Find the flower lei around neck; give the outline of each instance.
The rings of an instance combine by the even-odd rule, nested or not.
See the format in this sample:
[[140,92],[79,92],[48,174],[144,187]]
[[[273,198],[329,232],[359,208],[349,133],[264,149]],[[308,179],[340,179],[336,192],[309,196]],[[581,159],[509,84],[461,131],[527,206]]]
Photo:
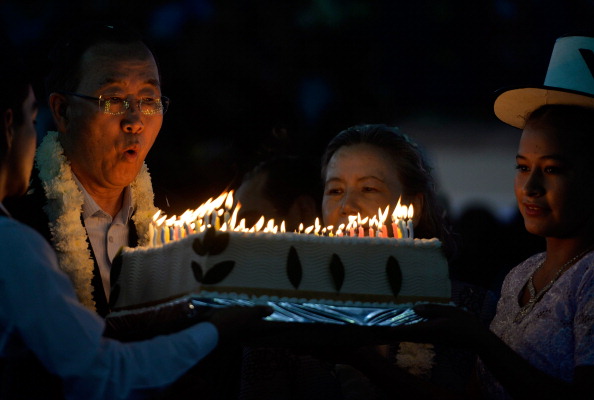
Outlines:
[[[95,310],[95,302],[93,301],[91,281],[93,277],[94,262],[89,251],[87,240],[87,233],[81,221],[81,217],[84,197],[74,180],[70,164],[58,139],[58,132],[51,131],[45,136],[36,153],[35,161],[47,200],[44,210],[48,217],[52,242],[57,253],[60,268],[69,276],[75,288],[79,301],[89,309]],[[138,245],[148,245],[148,228],[153,216],[159,210],[153,205],[154,196],[151,180],[147,167],[145,163],[135,179],[130,185],[132,197],[132,204],[135,210],[133,218],[138,235]]]

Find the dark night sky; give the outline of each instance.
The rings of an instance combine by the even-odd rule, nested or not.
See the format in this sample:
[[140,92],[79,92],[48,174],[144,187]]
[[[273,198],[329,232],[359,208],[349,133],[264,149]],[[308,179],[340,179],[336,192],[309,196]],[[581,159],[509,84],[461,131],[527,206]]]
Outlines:
[[[458,0],[370,1],[366,0],[248,1],[181,0],[177,1],[29,1],[0,1],[0,15],[10,36],[34,69],[38,98],[45,100],[41,82],[48,66],[46,56],[57,34],[86,19],[121,18],[136,27],[154,48],[162,69],[164,93],[173,100],[158,140],[147,160],[156,185],[167,191],[180,209],[191,207],[226,188],[251,165],[272,153],[306,154],[316,163],[326,143],[339,131],[357,123],[384,123],[398,125],[405,120],[444,116],[449,121],[493,121],[492,111],[493,92],[504,85],[542,85],[554,39],[564,34],[577,32],[593,24],[594,6],[593,1]],[[40,132],[50,127],[50,122],[40,122]]]

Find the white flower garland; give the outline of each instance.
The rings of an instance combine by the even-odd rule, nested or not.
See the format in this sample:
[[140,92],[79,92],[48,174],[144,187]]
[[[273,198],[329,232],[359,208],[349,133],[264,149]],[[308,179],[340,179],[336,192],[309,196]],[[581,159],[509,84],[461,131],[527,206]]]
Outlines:
[[434,364],[434,348],[433,344],[405,342],[401,342],[396,357],[397,365],[412,374],[418,377],[429,377],[431,373],[431,369]]
[[[72,170],[58,139],[58,132],[51,131],[45,136],[36,153],[36,163],[47,200],[44,210],[49,218],[49,225],[53,243],[57,253],[60,267],[70,278],[75,288],[79,301],[89,309],[95,310],[95,303],[92,298],[92,290],[91,283],[93,275],[94,264],[88,247],[86,231],[81,221],[82,209],[84,198],[73,178]],[[148,228],[153,216],[159,210],[153,205],[154,197],[150,176],[147,167],[144,163],[138,175],[131,184],[132,204],[135,210],[132,219],[135,223],[140,245],[149,244]]]

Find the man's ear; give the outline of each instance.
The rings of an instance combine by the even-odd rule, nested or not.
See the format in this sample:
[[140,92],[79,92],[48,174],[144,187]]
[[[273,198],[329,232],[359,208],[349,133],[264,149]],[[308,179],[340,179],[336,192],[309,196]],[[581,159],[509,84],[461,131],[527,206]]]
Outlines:
[[54,92],[49,97],[49,106],[58,131],[63,133],[69,122],[68,113],[68,102],[66,96],[62,94]]

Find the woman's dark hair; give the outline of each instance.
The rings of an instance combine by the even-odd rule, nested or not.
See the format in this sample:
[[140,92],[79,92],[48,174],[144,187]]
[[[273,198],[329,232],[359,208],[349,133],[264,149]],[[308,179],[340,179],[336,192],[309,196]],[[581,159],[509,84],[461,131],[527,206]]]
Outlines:
[[151,52],[156,61],[154,53],[144,41],[139,32],[132,29],[122,23],[118,24],[101,22],[91,22],[75,28],[59,39],[49,56],[52,66],[51,70],[46,79],[45,84],[47,95],[59,91],[75,91],[81,79],[81,62],[83,54],[90,48],[97,45],[107,43],[127,44],[136,43],[143,43]]
[[420,193],[423,198],[423,204],[422,213],[418,225],[415,229],[415,237],[422,238],[437,238],[442,241],[446,255],[452,258],[455,248],[445,212],[438,199],[435,182],[431,173],[431,168],[421,148],[406,135],[400,132],[399,128],[380,125],[358,125],[342,131],[330,141],[322,158],[322,179],[325,180],[328,164],[333,155],[342,147],[360,144],[366,144],[374,146],[385,153],[394,164],[398,178],[403,187],[403,200],[408,200]]

